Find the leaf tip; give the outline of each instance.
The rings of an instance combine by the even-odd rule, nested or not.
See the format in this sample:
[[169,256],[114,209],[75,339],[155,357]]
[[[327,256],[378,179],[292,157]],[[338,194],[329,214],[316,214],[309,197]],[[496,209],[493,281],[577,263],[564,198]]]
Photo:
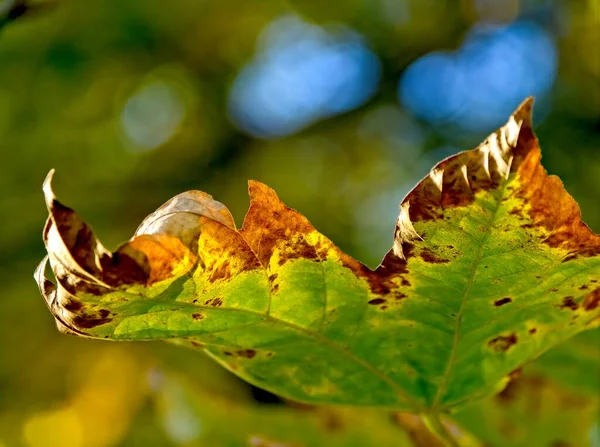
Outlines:
[[53,167],[48,173],[43,183],[42,188],[44,195],[47,207],[50,208],[52,203],[55,199],[55,196],[51,186],[53,178],[55,173],[55,169]]
[[532,128],[532,113],[534,101],[534,96],[530,96],[521,102],[521,103],[515,110],[511,116],[518,123],[522,123],[522,125]]
[[[250,206],[249,213],[253,210],[264,209],[262,210],[269,209],[269,210],[280,209],[285,206],[275,191],[264,183],[254,180],[248,180],[248,189],[250,201]],[[247,215],[243,223],[247,223],[248,213]]]
[[271,188],[265,184],[261,182],[254,180],[248,180],[248,187],[249,195],[251,199],[255,199],[261,196],[272,197],[278,198],[277,193]]

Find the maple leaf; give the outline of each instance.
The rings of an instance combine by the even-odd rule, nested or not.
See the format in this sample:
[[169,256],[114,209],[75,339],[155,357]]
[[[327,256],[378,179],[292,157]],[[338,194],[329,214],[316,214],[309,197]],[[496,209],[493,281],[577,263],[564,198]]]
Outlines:
[[[43,186],[50,216],[43,233],[48,255],[34,274],[60,331],[75,335],[116,340],[169,340],[200,349],[245,380],[285,397],[309,403],[364,405],[435,414],[450,411],[465,403],[495,393],[506,384],[511,372],[559,342],[600,323],[600,238],[582,222],[578,205],[555,176],[549,176],[540,164],[541,154],[531,123],[532,99],[527,99],[505,124],[476,149],[456,154],[438,164],[402,201],[392,248],[375,271],[347,255],[313,227],[304,216],[283,204],[272,189],[254,180],[249,183],[251,204],[241,229],[237,229],[227,208],[207,194],[193,190],[176,196],[143,221],[132,239],[111,254],[94,236],[89,226],[72,210],[58,202],[51,189],[52,172]],[[48,259],[56,282],[44,277]]]

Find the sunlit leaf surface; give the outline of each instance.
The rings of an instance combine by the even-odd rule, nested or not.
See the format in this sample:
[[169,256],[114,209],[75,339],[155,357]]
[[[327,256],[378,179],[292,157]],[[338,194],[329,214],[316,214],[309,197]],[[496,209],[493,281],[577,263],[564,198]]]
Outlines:
[[112,253],[106,250],[76,213],[56,200],[48,178],[44,189],[50,216],[43,234],[56,284],[45,277],[47,259],[40,264],[35,277],[60,330],[75,335],[116,340],[174,339],[201,349],[243,379],[283,396],[303,402],[379,406],[404,410],[438,413],[499,390],[509,373],[566,338],[598,324],[600,312],[600,238],[582,223],[578,206],[557,177],[548,176],[540,163],[540,150],[531,126],[531,100],[526,100],[504,125],[476,149],[455,155],[437,164],[401,203],[392,248],[374,272],[342,252],[300,214],[284,205],[270,188],[252,180],[249,186],[251,203],[242,228],[237,230],[228,209],[207,194],[195,190],[176,196],[143,221],[132,239]]

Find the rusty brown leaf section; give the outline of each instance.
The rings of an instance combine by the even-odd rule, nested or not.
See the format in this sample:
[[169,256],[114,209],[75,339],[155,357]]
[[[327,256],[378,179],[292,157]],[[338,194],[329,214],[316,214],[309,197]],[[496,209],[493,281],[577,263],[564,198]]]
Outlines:
[[455,207],[464,207],[470,205],[478,192],[497,189],[510,174],[518,174],[519,186],[513,193],[529,205],[526,209],[514,209],[511,214],[526,214],[533,221],[531,225],[543,228],[549,233],[545,241],[549,246],[562,248],[570,251],[565,261],[581,256],[596,256],[600,254],[600,235],[595,234],[582,221],[578,204],[566,191],[562,182],[557,176],[549,175],[541,164],[541,151],[533,130],[531,121],[533,98],[530,97],[522,103],[506,125],[491,134],[485,142],[476,149],[459,153],[440,162],[430,172],[403,200],[395,232],[394,253],[403,258],[405,251],[410,251],[411,243],[419,238],[413,227],[417,222],[442,219],[444,210]]

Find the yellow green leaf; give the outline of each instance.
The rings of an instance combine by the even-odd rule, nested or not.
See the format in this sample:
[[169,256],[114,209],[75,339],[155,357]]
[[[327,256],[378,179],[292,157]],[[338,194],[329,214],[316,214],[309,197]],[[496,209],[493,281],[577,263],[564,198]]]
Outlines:
[[75,212],[57,201],[47,179],[44,189],[50,215],[43,235],[55,283],[45,277],[47,259],[40,264],[35,277],[61,332],[114,340],[173,340],[201,349],[238,376],[284,397],[308,403],[376,406],[437,415],[501,390],[511,372],[558,343],[600,323],[600,238],[581,221],[579,208],[557,177],[549,176],[540,164],[541,152],[531,126],[531,99],[525,101],[503,126],[478,147],[443,160],[401,202],[392,248],[375,271],[346,255],[296,211],[283,204],[272,189],[256,181],[249,182],[251,205],[241,229],[237,229],[227,209],[204,192],[191,191],[176,196],[143,221],[133,238],[112,253],[105,249]]

